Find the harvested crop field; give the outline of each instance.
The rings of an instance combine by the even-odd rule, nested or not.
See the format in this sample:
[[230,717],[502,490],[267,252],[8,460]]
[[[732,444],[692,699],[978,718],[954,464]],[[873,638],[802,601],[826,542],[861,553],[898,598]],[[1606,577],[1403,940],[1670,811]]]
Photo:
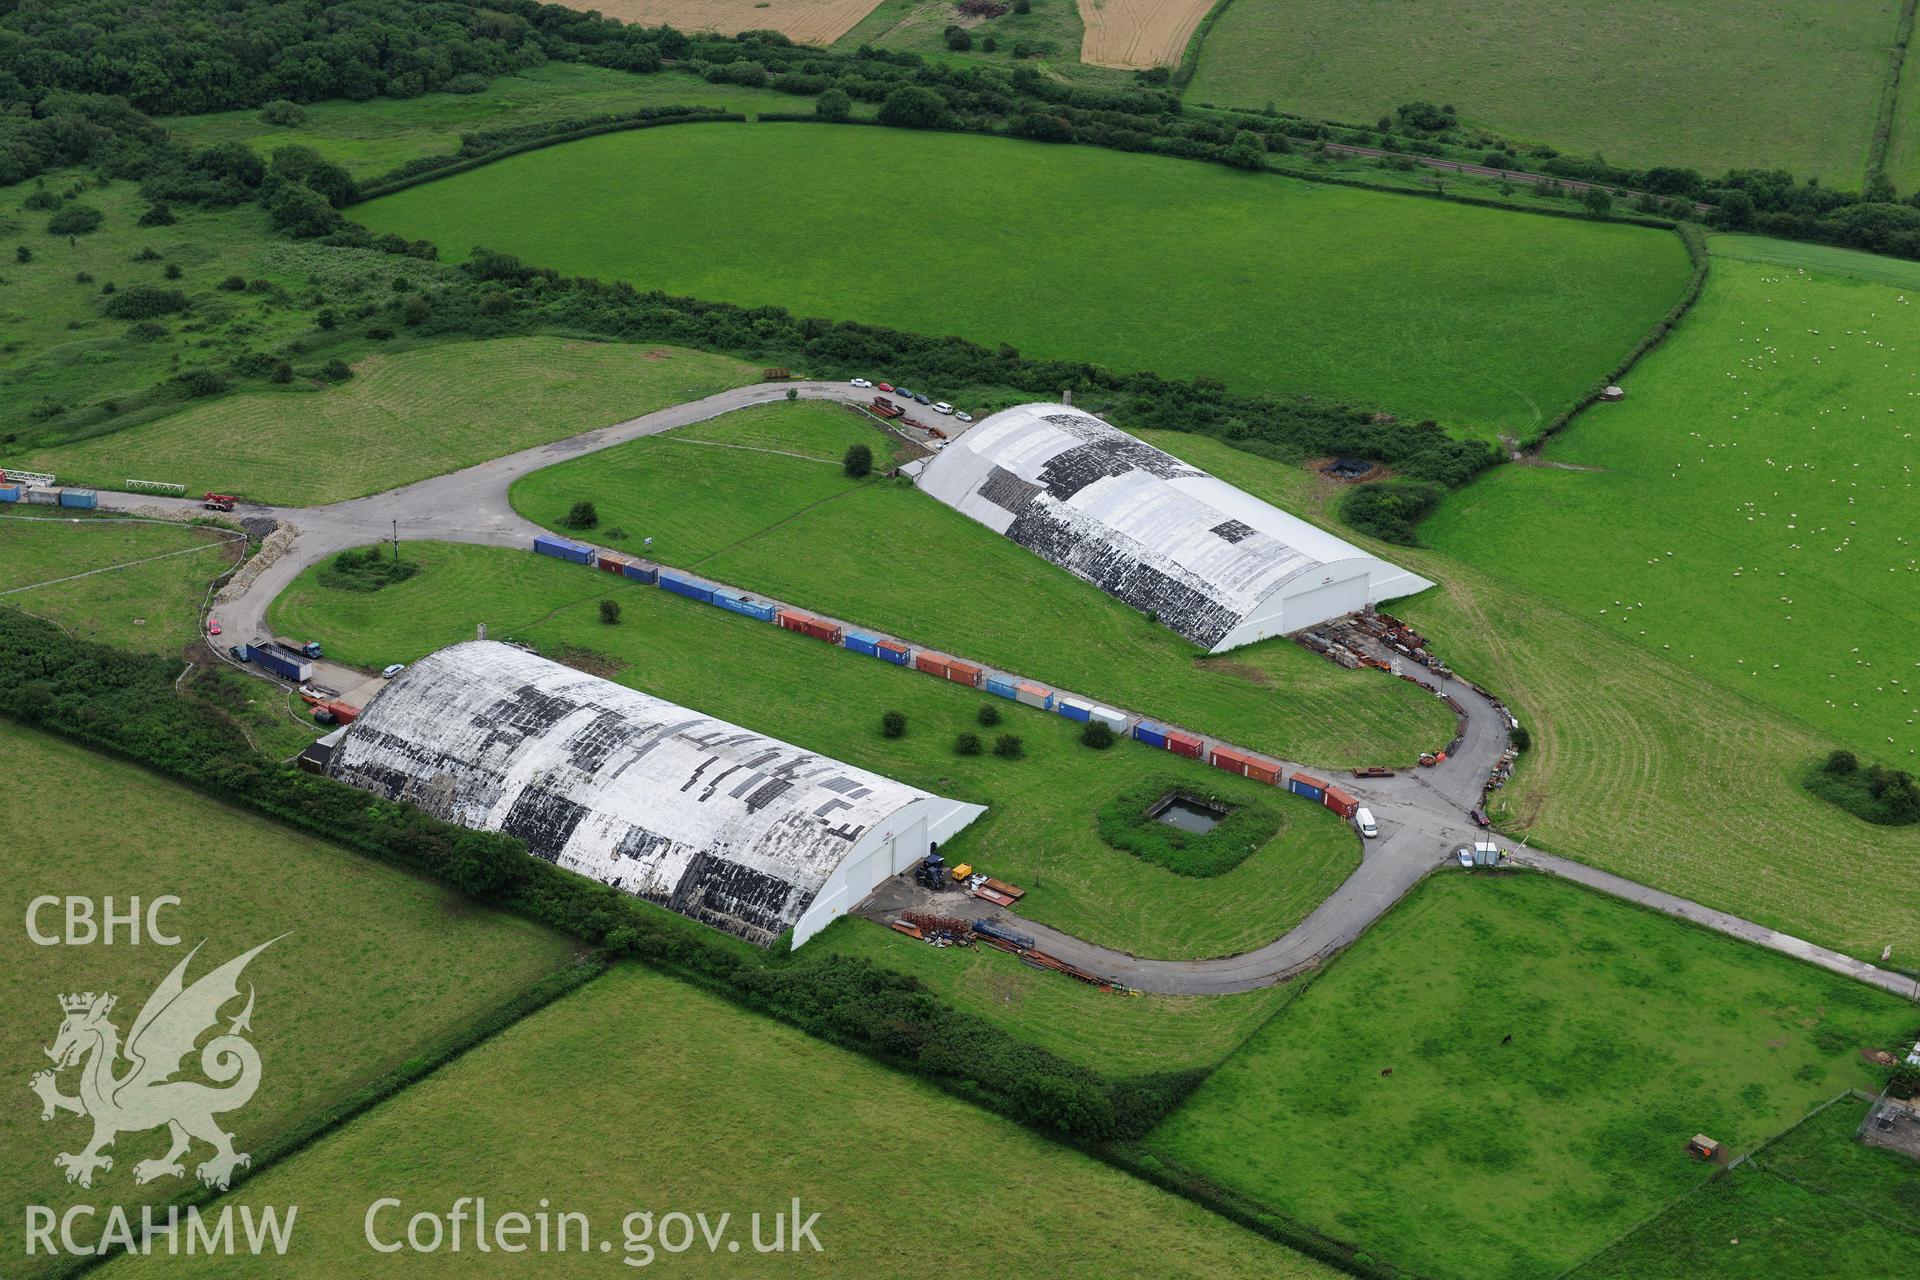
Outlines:
[[1078,0],[1085,31],[1081,57],[1084,63],[1128,70],[1177,65],[1192,34],[1211,7],[1211,0],[1169,0],[1163,4],[1150,0]]
[[567,8],[597,12],[605,17],[643,26],[667,25],[687,33],[710,32],[731,36],[747,30],[774,30],[799,43],[826,47],[866,16],[877,0],[594,0],[590,3],[560,0]]

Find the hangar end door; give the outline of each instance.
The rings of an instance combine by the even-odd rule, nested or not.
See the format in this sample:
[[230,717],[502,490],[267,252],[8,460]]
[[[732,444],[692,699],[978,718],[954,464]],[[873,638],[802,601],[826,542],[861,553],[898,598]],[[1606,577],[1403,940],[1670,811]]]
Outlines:
[[1285,598],[1283,624],[1286,631],[1293,632],[1365,608],[1368,577],[1363,573],[1346,579],[1316,586]]

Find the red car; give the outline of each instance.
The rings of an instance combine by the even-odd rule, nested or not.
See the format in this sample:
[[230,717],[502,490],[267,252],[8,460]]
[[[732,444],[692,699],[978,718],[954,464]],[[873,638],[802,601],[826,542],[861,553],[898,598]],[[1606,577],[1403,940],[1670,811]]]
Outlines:
[[883,392],[892,392],[895,388],[890,384],[886,382],[880,382],[875,385],[877,390]]
[[216,620],[210,619],[208,623],[208,633],[212,636],[218,636],[222,634],[222,628],[220,623]]

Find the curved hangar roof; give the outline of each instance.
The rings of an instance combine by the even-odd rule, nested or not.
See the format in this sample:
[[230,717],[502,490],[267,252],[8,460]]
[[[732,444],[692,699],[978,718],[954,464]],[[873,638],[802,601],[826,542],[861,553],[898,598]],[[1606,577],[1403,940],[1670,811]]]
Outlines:
[[791,926],[798,944],[985,811],[982,807],[942,798],[555,663],[510,645],[478,641],[458,644],[413,663],[383,689],[348,730],[328,761],[331,776],[389,798],[408,801],[445,820],[520,837],[535,855],[763,945]]
[[957,438],[922,468],[917,481],[925,491],[1140,610],[1156,613],[1161,623],[1213,652],[1300,630],[1378,602],[1422,590],[1433,583],[1371,555],[1071,406],[1041,403],[1020,406],[990,416]]

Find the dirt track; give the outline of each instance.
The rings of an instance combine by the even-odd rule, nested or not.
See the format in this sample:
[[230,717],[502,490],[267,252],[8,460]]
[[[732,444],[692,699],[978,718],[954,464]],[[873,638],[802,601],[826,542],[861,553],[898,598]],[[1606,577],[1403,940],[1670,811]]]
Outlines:
[[710,32],[730,36],[746,30],[775,30],[799,43],[827,47],[873,10],[878,0],[557,0],[567,7],[581,11],[594,10],[611,19],[648,26],[667,24],[687,33]]
[[1212,0],[1077,0],[1084,27],[1081,61],[1093,65],[1130,70],[1178,66],[1190,37],[1212,6]]

